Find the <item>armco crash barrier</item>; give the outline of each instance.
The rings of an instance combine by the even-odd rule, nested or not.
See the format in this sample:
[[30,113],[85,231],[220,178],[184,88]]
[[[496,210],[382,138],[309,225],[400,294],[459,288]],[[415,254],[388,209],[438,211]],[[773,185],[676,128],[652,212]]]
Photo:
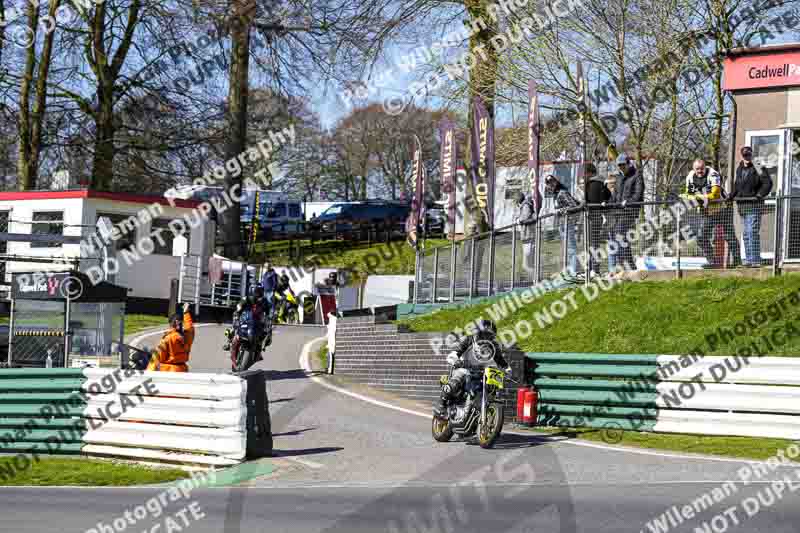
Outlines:
[[791,439],[800,438],[800,359],[775,357],[635,355],[561,353],[527,353],[527,357],[534,361],[533,382],[539,396],[537,425],[546,426],[609,428],[655,432],[764,437]]
[[221,374],[152,372],[136,373],[127,377],[116,371],[117,380],[111,379],[112,369],[26,369],[0,370],[0,452],[36,451],[47,454],[53,446],[45,447],[45,442],[58,442],[57,452],[217,466],[236,464],[248,457],[258,457],[270,454],[272,445],[264,372],[252,371],[245,377]]
[[80,369],[2,369],[0,373],[0,453],[40,453],[80,454],[83,444],[82,437],[85,431],[80,420],[85,404],[77,394],[87,379]]

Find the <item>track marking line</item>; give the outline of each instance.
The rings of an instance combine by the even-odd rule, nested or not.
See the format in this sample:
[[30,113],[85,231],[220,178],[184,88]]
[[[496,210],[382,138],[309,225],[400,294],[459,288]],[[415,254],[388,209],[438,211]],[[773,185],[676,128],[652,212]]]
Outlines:
[[[700,456],[626,448],[567,439],[548,439],[549,435],[515,431],[503,431],[508,434],[527,436],[540,436],[556,444],[566,444],[631,454],[700,461],[725,462],[741,464],[768,464],[764,461],[743,459]],[[433,415],[404,408],[341,388],[313,375],[309,362],[311,346],[318,342],[327,340],[327,335],[310,341],[303,346],[299,361],[300,366],[308,375],[309,379],[322,386],[339,393],[371,404],[427,419],[431,419]],[[800,469],[800,463],[796,464],[780,464],[779,467]]]
[[297,463],[306,467],[314,469],[321,469],[325,467],[325,465],[309,460],[292,457],[278,455],[275,457]]

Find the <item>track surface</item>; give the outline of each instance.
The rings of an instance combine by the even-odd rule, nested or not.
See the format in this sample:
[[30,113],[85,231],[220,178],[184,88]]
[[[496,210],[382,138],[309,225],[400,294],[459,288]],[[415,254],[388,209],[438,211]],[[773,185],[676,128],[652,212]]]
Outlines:
[[[789,476],[800,483],[794,469],[782,468],[761,478],[758,484],[736,484],[736,492],[680,525],[655,530],[647,524],[674,505],[680,509],[726,481],[738,480],[737,471],[746,463],[693,457],[672,457],[654,452],[636,452],[536,436],[506,434],[493,451],[460,442],[436,444],[430,436],[430,420],[368,403],[326,388],[308,377],[297,362],[303,345],[325,333],[321,328],[287,327],[278,329],[260,367],[269,371],[269,391],[276,455],[273,473],[250,481],[246,488],[197,489],[189,499],[172,502],[158,519],[151,516],[126,526],[125,531],[151,531],[155,523],[163,524],[153,531],[232,532],[451,532],[455,531],[534,532],[580,532],[703,531],[703,522],[733,506],[738,526],[729,517],[727,531],[780,533],[800,530],[797,495],[786,490],[781,499],[749,518],[740,502],[768,490],[768,480]],[[0,488],[0,532],[92,531],[99,521],[109,523],[165,489],[161,488],[78,489],[74,488]],[[220,349],[223,327],[199,327],[191,360],[191,371],[227,370],[228,364]],[[195,500],[205,517],[167,523],[163,520]],[[722,532],[723,519],[717,519],[708,531]],[[151,336],[142,344],[155,344],[159,336]]]

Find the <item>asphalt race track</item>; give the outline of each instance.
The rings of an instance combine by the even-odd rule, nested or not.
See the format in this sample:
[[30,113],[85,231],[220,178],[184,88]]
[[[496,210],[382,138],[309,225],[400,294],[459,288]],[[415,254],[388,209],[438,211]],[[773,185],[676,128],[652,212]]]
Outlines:
[[[800,481],[794,469],[782,467],[746,486],[740,482],[720,502],[703,504],[693,517],[673,527],[667,520],[664,528],[653,529],[647,523],[674,506],[681,510],[729,480],[738,480],[737,471],[747,463],[622,449],[558,438],[507,433],[492,451],[458,441],[437,445],[430,436],[430,419],[368,402],[321,385],[302,370],[299,361],[304,344],[325,334],[323,328],[285,327],[275,331],[274,343],[259,366],[269,371],[269,391],[276,457],[259,461],[260,475],[242,487],[197,489],[186,499],[179,499],[141,519],[122,519],[127,508],[131,510],[164,491],[164,487],[134,488],[0,488],[0,532],[83,532],[87,531],[268,533],[363,532],[586,532],[693,531],[792,532],[799,530],[798,492]],[[199,327],[190,364],[192,371],[227,371],[229,365],[221,349],[223,327]],[[760,511],[749,517],[741,501],[761,496]],[[785,477],[798,481],[798,486],[769,482]],[[784,490],[769,506],[772,487]],[[156,344],[158,336],[144,339],[143,344]],[[245,475],[249,466],[239,467]]]

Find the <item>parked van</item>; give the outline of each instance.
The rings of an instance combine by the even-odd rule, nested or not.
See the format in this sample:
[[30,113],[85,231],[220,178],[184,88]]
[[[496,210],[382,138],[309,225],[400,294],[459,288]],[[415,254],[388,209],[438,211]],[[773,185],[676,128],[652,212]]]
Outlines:
[[[250,225],[252,221],[256,194],[258,191],[259,203],[259,230],[264,234],[291,234],[303,231],[304,217],[301,200],[291,200],[286,192],[268,190],[244,189],[241,194],[242,198],[240,205],[240,220],[242,224]],[[175,197],[202,201],[206,201],[215,196],[222,196],[224,188],[220,186],[185,186],[175,189],[171,189],[165,193],[165,197]]]
[[[303,202],[299,200],[291,200],[286,193],[277,191],[259,190],[258,193],[260,206],[258,215],[260,231],[270,234],[290,234],[302,232],[305,220],[302,207]],[[241,222],[249,225],[252,222],[256,191],[247,189],[243,194],[241,205]]]

